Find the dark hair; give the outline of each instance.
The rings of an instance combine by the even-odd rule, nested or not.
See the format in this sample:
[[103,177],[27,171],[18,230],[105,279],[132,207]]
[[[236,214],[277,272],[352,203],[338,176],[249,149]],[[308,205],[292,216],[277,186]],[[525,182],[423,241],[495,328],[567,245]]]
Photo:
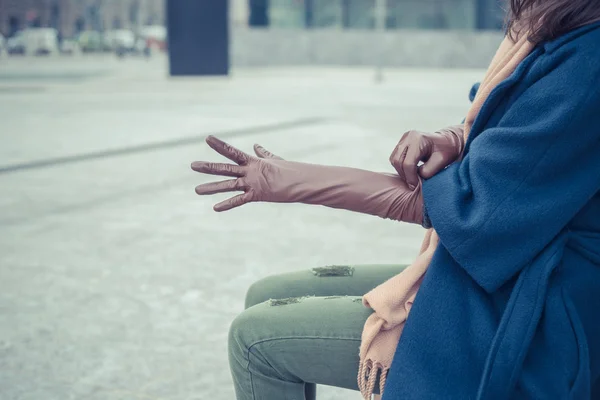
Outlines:
[[578,27],[600,20],[600,2],[596,0],[509,0],[510,6],[507,23],[507,33],[514,41],[522,34],[528,31],[530,41],[537,43],[554,39]]

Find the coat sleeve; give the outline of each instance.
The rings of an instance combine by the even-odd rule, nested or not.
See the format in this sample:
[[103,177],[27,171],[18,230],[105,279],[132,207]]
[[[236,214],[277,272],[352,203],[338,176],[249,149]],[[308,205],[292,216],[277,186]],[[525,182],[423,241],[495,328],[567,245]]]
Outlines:
[[494,292],[521,270],[557,235],[600,188],[600,72],[592,55],[588,57],[566,57],[556,66],[530,86],[513,101],[497,125],[482,132],[473,140],[465,157],[423,183],[423,190],[426,213],[444,246],[459,265],[487,292]]

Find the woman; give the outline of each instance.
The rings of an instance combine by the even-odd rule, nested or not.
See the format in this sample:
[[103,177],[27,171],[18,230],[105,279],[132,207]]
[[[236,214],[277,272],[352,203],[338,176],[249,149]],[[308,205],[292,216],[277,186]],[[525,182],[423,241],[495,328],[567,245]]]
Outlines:
[[395,176],[341,167],[329,167],[285,161],[256,146],[254,158],[210,136],[208,145],[238,165],[195,162],[191,167],[198,172],[234,177],[228,181],[200,185],[195,190],[201,195],[239,190],[245,192],[214,207],[220,212],[254,201],[307,203],[345,209],[430,227],[417,260],[408,269],[377,267],[325,271],[344,276],[324,277],[317,271],[270,277],[254,284],[246,295],[247,309],[232,323],[229,346],[231,367],[238,400],[313,399],[315,383],[360,389],[366,397],[383,390],[383,399],[588,399],[600,395],[600,272],[600,17],[600,4],[595,0],[512,0],[508,33],[486,75],[462,126],[448,128],[435,134],[406,133],[390,158],[399,175]]

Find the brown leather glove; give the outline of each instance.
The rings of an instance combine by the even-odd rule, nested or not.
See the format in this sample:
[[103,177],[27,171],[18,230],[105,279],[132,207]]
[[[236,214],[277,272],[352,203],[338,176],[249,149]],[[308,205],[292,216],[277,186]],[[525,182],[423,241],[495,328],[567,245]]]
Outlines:
[[196,194],[203,195],[236,191],[245,192],[213,206],[215,211],[225,211],[250,202],[302,203],[320,205],[374,215],[384,218],[413,223],[422,224],[423,218],[423,201],[420,180],[415,190],[409,190],[405,182],[396,175],[379,173],[353,168],[320,165],[287,161],[275,156],[256,144],[255,149],[258,158],[245,153],[210,135],[206,140],[209,146],[222,155],[238,164],[227,164],[198,161],[192,163],[192,169],[201,173],[234,177],[229,180],[204,184],[196,186]]
[[[416,131],[409,131],[405,133],[392,153],[390,157],[390,161],[398,173],[407,183],[410,189],[418,184],[418,176],[427,179],[435,175],[453,162],[458,159],[462,152],[464,145],[463,133],[464,131],[464,125],[455,125],[433,133],[428,133]],[[425,162],[419,167],[418,165],[419,161]]]

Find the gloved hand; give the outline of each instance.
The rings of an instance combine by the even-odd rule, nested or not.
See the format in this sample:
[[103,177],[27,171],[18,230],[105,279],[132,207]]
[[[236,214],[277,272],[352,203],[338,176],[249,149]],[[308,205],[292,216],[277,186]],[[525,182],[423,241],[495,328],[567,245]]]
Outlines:
[[374,215],[384,218],[413,223],[423,224],[423,201],[420,180],[415,190],[409,190],[405,182],[396,175],[379,173],[353,168],[320,165],[287,161],[275,156],[259,146],[255,146],[256,157],[245,153],[210,135],[206,140],[210,147],[237,164],[227,164],[198,161],[192,163],[192,169],[200,173],[233,177],[234,179],[198,185],[195,193],[202,195],[238,191],[245,192],[213,206],[215,211],[225,211],[250,202],[302,203],[320,205]]
[[[418,184],[418,176],[426,179],[430,178],[459,158],[462,152],[464,145],[464,140],[463,135],[464,129],[464,125],[456,125],[444,129],[434,133],[428,133],[416,131],[405,132],[400,141],[390,156],[390,161],[398,173],[407,183],[410,189]],[[425,163],[418,168],[418,161],[422,161]]]

